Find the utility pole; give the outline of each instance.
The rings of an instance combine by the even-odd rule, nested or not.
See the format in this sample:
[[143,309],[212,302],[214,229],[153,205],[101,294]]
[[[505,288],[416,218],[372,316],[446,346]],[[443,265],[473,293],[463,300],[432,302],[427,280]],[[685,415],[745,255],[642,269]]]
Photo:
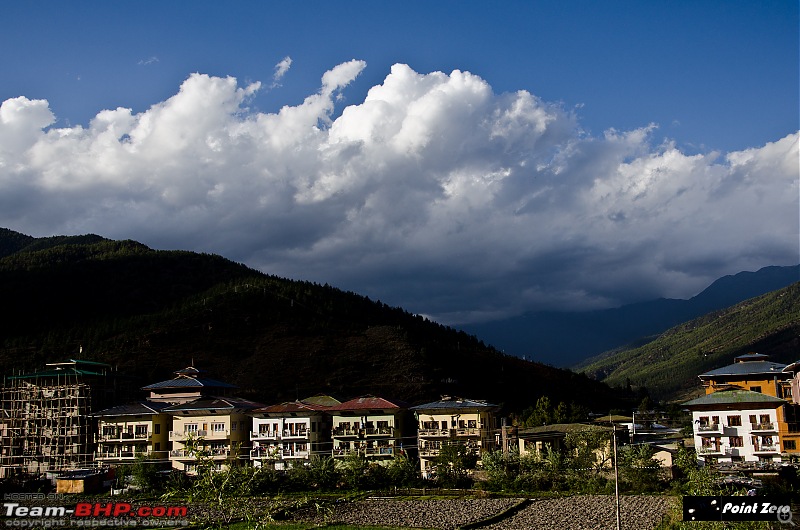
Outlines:
[[501,433],[503,452],[504,459],[507,461],[509,452],[507,433],[506,424],[506,419],[504,416],[502,419],[502,428]]
[[616,425],[612,421],[612,431],[613,453],[615,483],[616,518],[616,529],[621,530],[620,506],[619,485],[617,455],[616,430]]

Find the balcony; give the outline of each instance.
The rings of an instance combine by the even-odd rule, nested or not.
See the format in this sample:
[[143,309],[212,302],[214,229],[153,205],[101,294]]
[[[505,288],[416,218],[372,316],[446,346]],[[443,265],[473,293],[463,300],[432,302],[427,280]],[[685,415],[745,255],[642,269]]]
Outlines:
[[181,440],[190,437],[195,439],[200,438],[204,438],[208,435],[208,431],[204,430],[196,430],[192,431],[169,431],[169,440]]
[[471,437],[480,436],[480,429],[476,428],[459,428],[454,430],[457,437]]
[[343,437],[355,437],[359,436],[360,429],[356,429],[336,427],[332,431],[332,436]]
[[780,450],[777,444],[772,444],[770,445],[757,445],[754,449],[754,453],[758,454],[773,453],[780,453]]
[[751,423],[751,432],[777,432],[774,424],[770,422],[764,423]]
[[394,436],[394,427],[387,426],[383,427],[368,428],[364,429],[366,436]]
[[699,424],[697,428],[698,433],[700,436],[707,435],[718,435],[722,433],[722,428],[721,424],[715,423],[710,424]]
[[209,431],[197,431],[200,432],[207,432],[202,436],[206,439],[227,439],[230,435],[230,431],[226,430],[213,430]]
[[702,446],[696,451],[700,455],[720,455],[724,453],[720,448],[712,446]]
[[284,430],[282,436],[284,439],[289,438],[308,438],[308,432],[307,428],[302,430],[294,431]]
[[105,433],[98,435],[97,441],[106,442],[119,442],[137,440],[145,440],[150,439],[151,433],[147,432],[129,433],[126,432],[122,433]]
[[450,437],[450,429],[418,429],[418,437]]
[[433,457],[438,456],[440,452],[440,449],[436,448],[424,448],[419,450],[419,456]]
[[98,453],[97,459],[100,461],[105,460],[134,460],[137,456],[142,455],[146,456],[149,454],[146,452],[124,451],[115,451],[113,452],[108,452]]
[[280,439],[280,434],[276,431],[272,431],[269,430],[265,431],[250,431],[250,440],[276,440]]
[[390,447],[365,448],[363,451],[363,454],[368,457],[375,456],[390,456],[394,455],[394,447],[388,446]]

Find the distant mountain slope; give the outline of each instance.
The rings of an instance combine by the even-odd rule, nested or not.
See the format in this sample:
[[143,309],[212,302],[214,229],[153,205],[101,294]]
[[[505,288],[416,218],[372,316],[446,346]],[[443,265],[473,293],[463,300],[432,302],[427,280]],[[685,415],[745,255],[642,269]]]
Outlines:
[[800,280],[800,265],[787,267],[767,267],[755,272],[744,272],[719,279],[698,295],[688,300],[663,299],[628,305],[613,309],[585,312],[535,312],[500,321],[462,326],[464,330],[479,337],[506,353],[562,367],[572,366],[605,351],[642,341],[646,338],[660,333],[678,324],[762,294],[785,287]]
[[501,354],[474,337],[364,297],[330,287],[269,276],[217,256],[171,251],[155,251],[134,241],[111,241],[98,236],[33,238],[8,230],[0,230],[0,298],[3,302],[3,325],[0,329],[0,373],[40,368],[45,362],[78,356],[88,360],[107,362],[134,378],[132,387],[168,378],[172,371],[192,363],[238,386],[240,395],[269,404],[322,392],[344,399],[368,393],[419,403],[450,394],[494,401],[514,411],[532,404],[545,393],[555,401],[577,401],[601,412],[621,405],[620,393],[585,376]]
[[706,315],[670,329],[654,341],[637,348],[593,359],[575,368],[611,384],[624,384],[628,381],[635,386],[644,385],[656,397],[671,399],[699,390],[698,374],[732,363],[734,357],[752,351],[770,355],[772,361],[788,363],[800,359],[800,281],[790,286],[735,305],[727,309]]

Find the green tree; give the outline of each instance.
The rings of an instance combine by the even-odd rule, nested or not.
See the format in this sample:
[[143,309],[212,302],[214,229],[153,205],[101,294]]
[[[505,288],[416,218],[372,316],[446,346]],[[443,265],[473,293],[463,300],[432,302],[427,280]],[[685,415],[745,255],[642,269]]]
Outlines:
[[472,448],[460,443],[448,443],[442,445],[438,456],[436,457],[434,465],[436,479],[440,486],[453,488],[468,487],[473,483],[469,476],[469,470],[474,469],[477,463],[477,456]]

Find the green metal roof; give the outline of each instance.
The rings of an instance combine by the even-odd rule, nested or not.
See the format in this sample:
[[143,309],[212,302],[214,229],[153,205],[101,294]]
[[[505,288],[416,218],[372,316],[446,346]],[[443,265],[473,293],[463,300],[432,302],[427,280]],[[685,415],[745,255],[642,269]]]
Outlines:
[[740,389],[727,389],[718,391],[684,403],[683,406],[717,405],[755,403],[774,404],[783,404],[787,402],[782,399],[758,392]]

